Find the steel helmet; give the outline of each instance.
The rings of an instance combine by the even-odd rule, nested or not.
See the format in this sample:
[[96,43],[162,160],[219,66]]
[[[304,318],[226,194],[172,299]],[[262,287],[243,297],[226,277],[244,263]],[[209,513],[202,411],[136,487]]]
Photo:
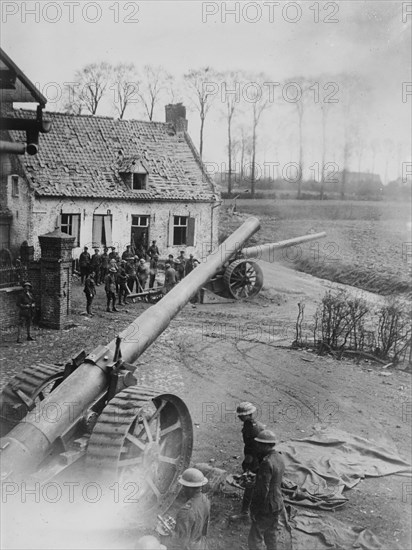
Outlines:
[[246,415],[252,414],[253,413],[257,410],[255,406],[252,403],[248,402],[243,402],[238,405],[238,406],[236,410],[237,415],[241,416]]
[[201,487],[207,484],[208,480],[201,471],[195,468],[190,468],[185,470],[178,480],[181,485],[188,487]]
[[147,535],[142,537],[137,541],[136,550],[166,550],[166,547],[160,543],[156,537],[149,535]]
[[266,429],[257,434],[259,435],[253,439],[257,442],[258,442],[266,444],[273,445],[277,443],[277,439],[275,434],[271,431]]

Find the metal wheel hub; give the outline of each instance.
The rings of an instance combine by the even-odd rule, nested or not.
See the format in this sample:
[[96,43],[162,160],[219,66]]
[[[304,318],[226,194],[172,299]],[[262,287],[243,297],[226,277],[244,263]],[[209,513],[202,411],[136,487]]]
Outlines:
[[255,296],[259,293],[263,286],[263,274],[259,265],[254,261],[243,259],[239,259],[231,263],[226,270],[224,274],[224,280],[225,286],[230,297],[237,299],[248,298]]

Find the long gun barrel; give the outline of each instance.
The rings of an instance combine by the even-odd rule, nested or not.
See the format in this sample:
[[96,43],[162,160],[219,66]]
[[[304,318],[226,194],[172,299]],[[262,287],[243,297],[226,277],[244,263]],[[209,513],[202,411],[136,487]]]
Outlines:
[[[98,346],[72,374],[68,377],[19,424],[0,441],[0,457],[3,473],[3,479],[17,478],[22,475],[33,472],[47,455],[55,441],[70,430],[89,407],[108,392],[108,373],[119,358],[118,347],[119,337],[121,344],[121,359],[128,363],[134,364],[139,357],[167,327],[170,322],[187,303],[196,291],[206,284],[260,227],[260,221],[255,218],[250,218],[238,229],[197,268],[193,271],[158,303],[149,308],[137,318],[115,339],[106,346]],[[51,405],[59,409],[59,421],[49,421],[48,410]]]
[[326,237],[326,232],[320,232],[278,242],[274,243],[270,243],[242,249],[241,254],[246,259],[271,259],[275,251],[306,243]]

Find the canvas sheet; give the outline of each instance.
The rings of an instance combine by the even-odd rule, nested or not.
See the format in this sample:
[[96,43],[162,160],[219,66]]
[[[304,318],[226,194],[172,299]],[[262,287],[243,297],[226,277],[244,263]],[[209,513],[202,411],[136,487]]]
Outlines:
[[342,492],[353,487],[366,477],[374,477],[395,474],[410,476],[412,472],[410,464],[401,458],[395,449],[376,444],[361,437],[344,432],[340,430],[330,428],[323,431],[319,431],[308,437],[292,440],[286,443],[279,444],[276,448],[282,454],[286,467],[284,479],[284,490],[285,502],[297,505],[327,510],[337,508],[345,504],[348,499]]

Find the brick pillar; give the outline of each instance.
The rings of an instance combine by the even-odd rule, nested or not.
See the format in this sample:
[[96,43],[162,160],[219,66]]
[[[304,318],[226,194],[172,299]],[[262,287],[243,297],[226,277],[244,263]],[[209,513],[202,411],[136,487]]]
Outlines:
[[38,237],[41,249],[40,273],[41,310],[40,319],[40,323],[44,326],[57,329],[63,328],[66,324],[71,311],[72,269],[72,250],[75,238],[62,232],[57,228],[52,232]]

